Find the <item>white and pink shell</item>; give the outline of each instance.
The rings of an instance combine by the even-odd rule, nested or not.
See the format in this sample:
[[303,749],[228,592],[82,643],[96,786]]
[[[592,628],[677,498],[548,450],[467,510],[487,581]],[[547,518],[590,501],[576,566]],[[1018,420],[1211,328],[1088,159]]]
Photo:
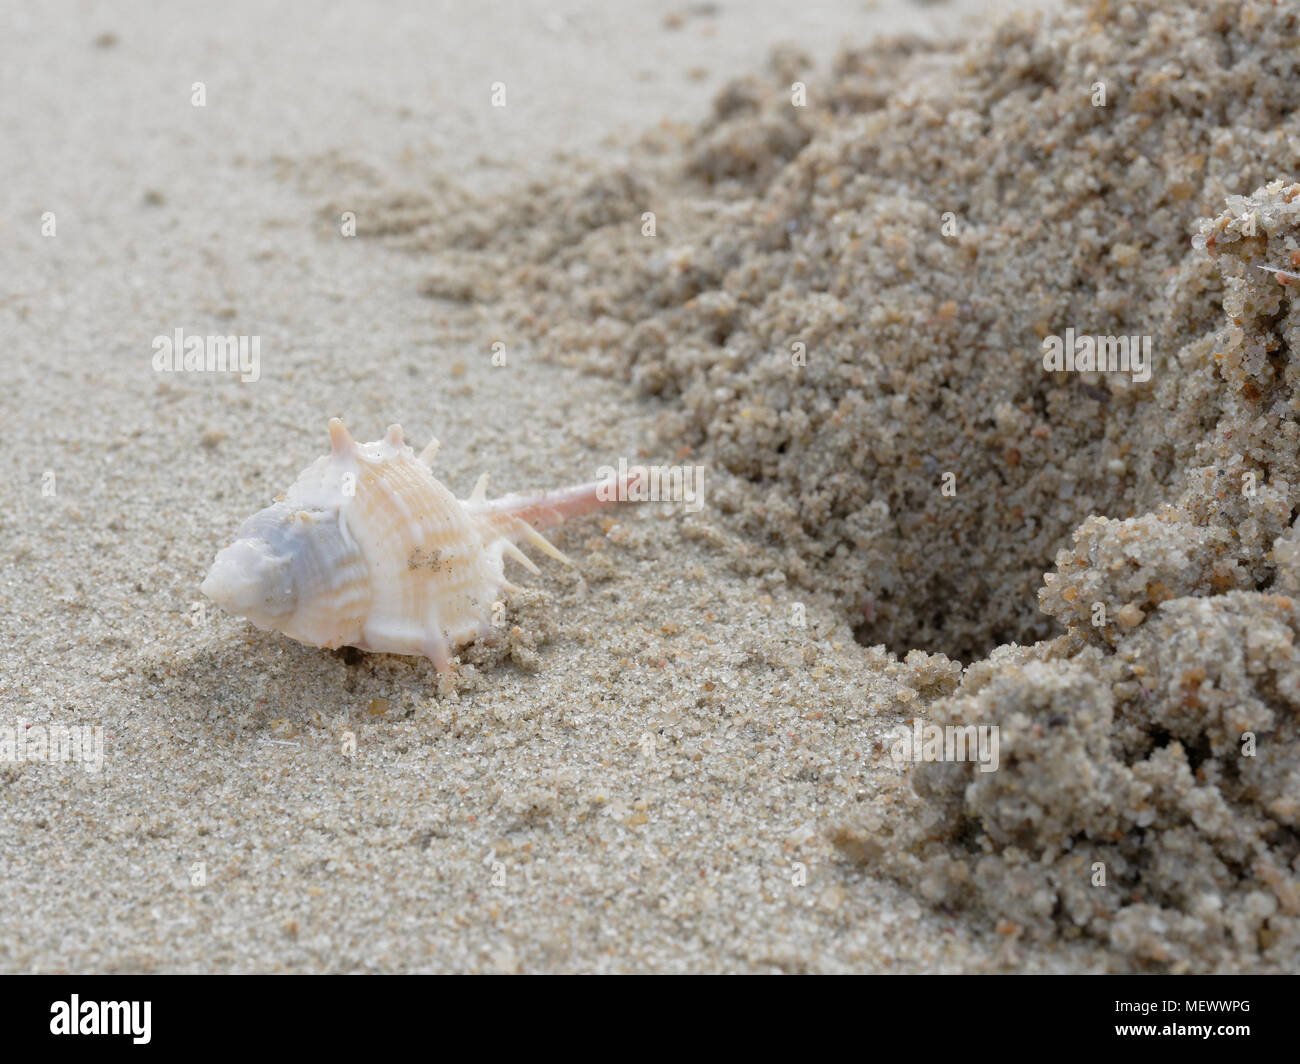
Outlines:
[[485,499],[486,475],[482,476],[468,500],[460,500],[432,475],[430,464],[437,447],[436,439],[417,457],[395,424],[380,441],[358,445],[337,417],[329,422],[331,451],[304,470],[282,498],[244,521],[233,544],[219,552],[200,590],[230,612],[307,644],[332,648],[352,646],[371,651],[426,656],[442,671],[449,670],[453,649],[489,632],[493,601],[516,589],[504,576],[504,558],[508,555],[535,573],[538,569],[514,544],[521,539],[562,561],[568,560],[538,532],[621,496],[612,483],[602,482],[536,496],[511,495],[494,501]]

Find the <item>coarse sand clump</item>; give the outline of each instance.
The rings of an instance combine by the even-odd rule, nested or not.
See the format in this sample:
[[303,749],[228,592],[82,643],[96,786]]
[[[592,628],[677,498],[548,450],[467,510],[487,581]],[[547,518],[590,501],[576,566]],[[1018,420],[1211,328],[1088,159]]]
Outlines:
[[[780,570],[791,584],[831,594],[863,643],[915,656],[920,704],[933,724],[1000,726],[1001,770],[928,762],[898,776],[895,798],[839,832],[843,852],[899,876],[936,904],[973,906],[1009,936],[1090,936],[1111,948],[1119,965],[1184,970],[1293,969],[1300,963],[1299,672],[1294,646],[1300,562],[1295,289],[1272,271],[1300,269],[1300,20],[1295,9],[1259,0],[1140,0],[1011,17],[967,44],[895,39],[844,53],[824,78],[793,50],[773,55],[773,77],[732,82],[698,129],[666,125],[646,135],[625,167],[532,187],[495,204],[449,188],[381,198],[366,213],[383,237],[430,253],[429,296],[494,304],[552,358],[627,380],[664,401],[659,434],[666,453],[693,454],[716,474],[711,499],[740,540],[764,549],[731,560]],[[1044,338],[1076,335],[1149,337],[1152,362],[1144,372],[1048,372]],[[954,692],[946,656],[972,663]]]
[[1168,422],[1206,425],[1188,461],[1170,481],[1176,501],[1134,519],[1087,518],[1044,579],[1041,608],[1067,625],[1069,634],[1031,648],[1003,647],[967,671],[957,692],[927,707],[932,724],[958,727],[994,723],[1000,727],[1001,771],[986,773],[959,763],[922,763],[890,812],[844,828],[838,839],[849,851],[889,869],[941,905],[973,902],[1009,934],[1093,935],[1140,965],[1160,964],[1179,971],[1294,970],[1300,962],[1300,664],[1296,651],[1300,553],[1296,550],[1298,372],[1291,355],[1300,342],[1294,299],[1270,271],[1254,268],[1300,258],[1300,184],[1275,182],[1203,223],[1174,281],[1195,287],[1204,256],[1220,274],[1221,326],[1183,345],[1156,395]]

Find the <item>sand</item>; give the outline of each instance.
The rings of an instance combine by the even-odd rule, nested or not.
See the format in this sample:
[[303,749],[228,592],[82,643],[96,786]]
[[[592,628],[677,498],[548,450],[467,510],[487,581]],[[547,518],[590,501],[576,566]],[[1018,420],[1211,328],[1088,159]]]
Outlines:
[[[730,566],[757,575],[774,564],[792,593],[829,594],[858,641],[904,659],[892,712],[906,725],[1000,731],[1005,758],[987,773],[959,763],[922,764],[834,836],[845,854],[889,873],[937,906],[981,915],[1009,940],[1099,940],[1117,969],[1185,971],[1292,970],[1300,959],[1292,604],[1296,462],[1290,294],[1297,264],[1293,36],[1289,14],[1266,4],[1070,5],[1059,17],[1011,19],[965,45],[892,40],[843,53],[804,107],[794,94],[813,62],[792,47],[774,52],[767,73],[729,83],[702,124],[651,132],[624,166],[534,188],[517,200],[467,198],[452,219],[436,215],[433,195],[379,195],[384,240],[432,262],[425,294],[448,301],[489,300],[544,336],[543,357],[630,381],[661,401],[658,441],[709,462]],[[1117,359],[1105,372],[1073,364],[1076,334]],[[626,222],[655,205],[655,234]]]
[[[19,17],[4,47],[25,57],[0,105],[6,139],[30,150],[4,159],[7,416],[0,728],[103,727],[102,766],[28,758],[3,765],[3,969],[16,971],[1278,971],[1300,967],[1296,880],[1295,488],[1288,290],[1255,265],[1288,262],[1300,227],[1290,200],[1295,131],[1284,18],[1268,4],[1070,9],[1059,21],[1012,20],[983,38],[962,26],[975,4],[794,11],[765,2],[740,8],[591,5],[433,16],[412,4],[378,25],[362,6],[336,6],[324,21],[242,5],[151,22],[107,9]],[[522,579],[499,644],[468,647],[450,679],[422,660],[304,647],[203,605],[196,587],[217,548],[326,447],[325,419],[338,414],[365,440],[399,420],[415,444],[439,437],[438,475],[462,496],[485,470],[502,492],[578,483],[619,458],[707,465],[708,506],[631,505],[577,521],[554,537],[576,563]],[[1154,333],[1159,358],[1148,383],[1113,374],[1044,374],[1041,338],[1065,327]],[[153,370],[151,343],[174,331],[260,336],[260,378]],[[889,753],[905,723],[998,725],[1002,767],[896,763]],[[1216,480],[1254,471],[1255,494],[1219,495]],[[1103,110],[1087,100],[1099,77],[1112,93]],[[1258,757],[1242,762],[1242,732],[1257,736]],[[881,29],[923,35],[872,45]]]
[[[498,326],[490,307],[434,316],[420,290],[430,267],[370,241],[344,239],[320,208],[359,174],[426,187],[431,175],[483,193],[543,176],[558,150],[607,160],[656,123],[702,120],[723,77],[761,66],[772,43],[789,38],[828,62],[844,33],[860,41],[892,20],[951,22],[953,10],[847,11],[758,3],[671,25],[679,4],[548,5],[548,11],[400,5],[382,21],[363,3],[297,11],[239,4],[171,6],[165,18],[93,4],[9,12],[1,99],[6,369],[0,699],[7,727],[102,726],[102,770],[30,759],[1,767],[0,966],[9,971],[619,971],[967,969],[991,963],[1000,943],[839,859],[822,828],[873,794],[871,697],[882,686],[846,627],[808,603],[813,632],[792,639],[780,578],[739,576],[718,561],[716,520],[627,507],[607,533],[595,517],[558,537],[578,566],[549,565],[511,609],[522,634],[512,659],[461,667],[458,690],[442,692],[428,663],[304,648],[215,611],[196,624],[197,586],[216,549],[325,447],[325,419],[341,414],[363,439],[400,420],[414,439],[441,438],[440,475],[462,495],[485,469],[501,491],[568,484],[650,440],[654,406],[622,385],[532,358],[537,337]],[[259,334],[263,350],[260,381],[153,372],[151,341],[180,327],[193,334]],[[488,107],[489,84],[507,70],[508,108]],[[489,365],[491,340],[510,340],[508,371]],[[206,82],[206,108],[191,106],[193,82]],[[44,211],[55,212],[56,236],[40,235]],[[344,732],[356,734],[356,758],[341,754]],[[1039,967],[1070,966],[1044,952]]]

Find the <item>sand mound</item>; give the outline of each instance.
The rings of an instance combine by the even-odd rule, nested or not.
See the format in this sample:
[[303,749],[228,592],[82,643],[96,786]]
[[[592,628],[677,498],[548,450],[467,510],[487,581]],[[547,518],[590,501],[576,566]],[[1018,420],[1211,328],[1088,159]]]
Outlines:
[[[1192,969],[1295,966],[1300,955],[1296,624],[1298,444],[1293,291],[1263,269],[1300,263],[1300,63],[1294,14],[1258,0],[1075,4],[1051,19],[1014,18],[965,46],[892,41],[847,54],[820,80],[797,53],[776,54],[772,80],[732,83],[699,129],[661,128],[644,138],[626,169],[530,188],[515,201],[487,204],[446,188],[380,200],[368,212],[387,238],[436,253],[426,290],[434,298],[496,302],[554,358],[629,380],[665,400],[660,439],[690,448],[733,478],[713,497],[730,522],[794,582],[832,592],[864,643],[941,653],[918,659],[949,676],[942,654],[975,660],[955,694],[919,664],[916,682],[928,721],[1001,727],[1002,770],[923,763],[892,806],[843,831],[844,848],[905,878],[936,903],[976,905],[1009,934],[1093,935],[1132,961]],[[1152,372],[1046,372],[1043,340],[1067,335],[1150,337]],[[795,106],[793,82],[807,84],[807,106]]]
[[[1223,286],[1207,256],[1197,256],[1174,284],[1169,271],[1185,262],[1194,222],[1294,165],[1294,62],[1286,16],[1265,5],[1200,4],[1172,12],[1155,3],[1128,5],[1120,15],[1077,6],[1049,27],[1024,17],[962,50],[895,41],[844,55],[830,78],[818,83],[795,54],[777,54],[772,85],[742,79],[720,93],[712,119],[696,130],[657,130],[629,169],[536,187],[514,201],[481,205],[445,188],[386,201],[365,214],[385,233],[440,252],[426,292],[459,299],[505,298],[552,356],[607,374],[630,374],[642,389],[673,400],[661,437],[691,445],[754,486],[733,502],[740,529],[771,542],[791,579],[834,591],[870,643],[881,641],[900,653],[917,646],[971,659],[1001,643],[1051,634],[1030,593],[1070,530],[1092,513],[1129,517],[1157,505],[1188,461],[1218,400],[1212,387],[1175,423],[1149,416],[1178,399],[1174,352],[1216,325]],[[1069,329],[1099,335],[1152,335],[1161,370],[1143,385],[1113,374],[1044,374],[1042,337]],[[803,72],[809,106],[793,107],[790,83]],[[655,237],[643,236],[644,212],[655,212]],[[1100,82],[1106,106],[1092,105]]]

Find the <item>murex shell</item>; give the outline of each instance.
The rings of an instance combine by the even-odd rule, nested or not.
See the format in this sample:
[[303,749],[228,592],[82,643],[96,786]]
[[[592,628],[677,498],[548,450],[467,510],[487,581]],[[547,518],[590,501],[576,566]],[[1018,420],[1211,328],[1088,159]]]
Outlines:
[[446,672],[454,649],[488,632],[493,602],[515,588],[504,576],[504,557],[509,556],[536,574],[537,567],[514,545],[521,539],[563,562],[569,560],[538,532],[621,496],[613,482],[601,482],[539,495],[511,495],[495,500],[485,499],[486,473],[467,500],[460,500],[432,475],[430,464],[438,445],[436,439],[417,457],[394,424],[382,440],[358,445],[337,417],[329,422],[331,451],[304,470],[283,497],[244,521],[233,544],[220,551],[200,590],[230,612],[307,644],[332,648],[348,645],[371,651],[425,656]]

